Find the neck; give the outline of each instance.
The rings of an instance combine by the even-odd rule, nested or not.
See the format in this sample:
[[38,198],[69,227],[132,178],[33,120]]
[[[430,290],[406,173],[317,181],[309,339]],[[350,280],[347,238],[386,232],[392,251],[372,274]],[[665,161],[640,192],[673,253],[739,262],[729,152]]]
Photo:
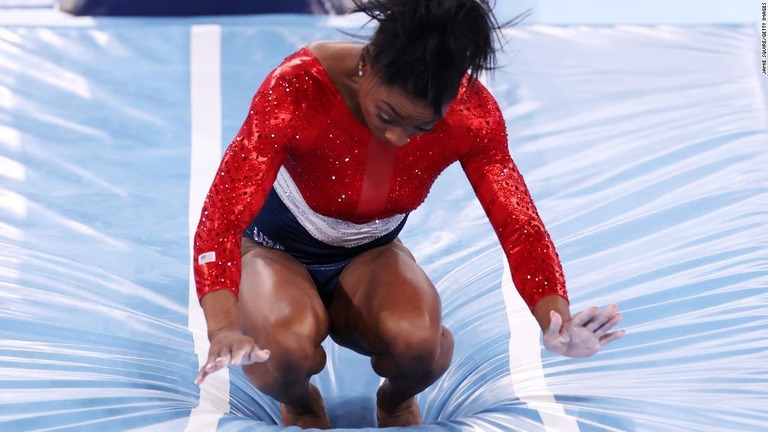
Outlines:
[[345,78],[348,90],[347,91],[348,95],[345,99],[346,104],[355,117],[363,124],[367,126],[367,124],[363,115],[360,102],[360,88],[365,75],[361,76],[360,71],[364,69],[365,66],[364,59],[365,46],[363,46],[354,58],[355,59],[354,64],[350,64],[346,69]]

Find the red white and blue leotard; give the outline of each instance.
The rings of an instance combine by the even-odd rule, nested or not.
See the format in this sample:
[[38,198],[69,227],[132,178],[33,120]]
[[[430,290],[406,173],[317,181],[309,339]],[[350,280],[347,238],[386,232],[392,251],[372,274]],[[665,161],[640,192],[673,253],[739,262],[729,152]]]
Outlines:
[[194,272],[199,298],[214,290],[225,289],[237,294],[240,278],[241,235],[262,209],[268,196],[275,192],[311,235],[333,247],[352,248],[375,240],[401,227],[405,216],[423,202],[437,176],[450,164],[459,161],[497,234],[509,262],[515,285],[531,310],[542,297],[554,294],[567,298],[562,268],[553,244],[538,214],[522,178],[509,154],[504,119],[494,99],[481,84],[463,85],[456,99],[431,132],[412,138],[406,146],[398,147],[379,141],[351,112],[318,60],[306,47],[289,57],[269,74],[254,96],[250,111],[241,129],[227,150],[205,201],[194,241]]

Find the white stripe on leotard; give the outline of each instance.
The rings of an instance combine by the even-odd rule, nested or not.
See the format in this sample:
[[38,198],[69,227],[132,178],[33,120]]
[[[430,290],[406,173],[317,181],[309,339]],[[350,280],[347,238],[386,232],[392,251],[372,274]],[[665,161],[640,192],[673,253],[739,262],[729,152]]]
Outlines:
[[405,216],[401,214],[363,224],[356,224],[322,215],[311,209],[304,199],[295,183],[285,168],[281,167],[274,184],[274,188],[280,198],[305,229],[316,239],[330,245],[352,248],[373,241],[391,232],[401,223]]

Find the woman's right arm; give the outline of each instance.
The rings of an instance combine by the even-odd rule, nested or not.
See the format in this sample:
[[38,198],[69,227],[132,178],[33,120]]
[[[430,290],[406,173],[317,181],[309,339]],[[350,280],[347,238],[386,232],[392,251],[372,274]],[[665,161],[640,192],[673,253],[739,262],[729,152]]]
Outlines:
[[241,238],[243,230],[261,209],[285,156],[288,143],[283,136],[271,136],[269,118],[264,113],[267,102],[265,95],[272,91],[263,85],[253,99],[248,116],[236,137],[226,151],[204,202],[194,240],[193,265],[198,297],[205,316],[210,346],[207,361],[201,366],[195,382],[200,385],[207,376],[231,364],[250,363],[267,360],[269,354],[255,345],[254,340],[240,332],[238,311],[238,300],[241,266]]
[[270,353],[256,346],[252,338],[245,336],[240,330],[238,312],[238,299],[241,270],[241,239],[243,231],[261,209],[288,152],[301,142],[311,142],[313,125],[321,124],[328,114],[321,87],[305,61],[290,61],[298,56],[291,56],[267,77],[254,96],[248,115],[238,134],[226,150],[203,205],[193,244],[193,267],[198,296],[205,315],[211,345],[208,358],[200,370],[196,382],[201,383],[206,376],[230,364],[261,362],[267,359]]

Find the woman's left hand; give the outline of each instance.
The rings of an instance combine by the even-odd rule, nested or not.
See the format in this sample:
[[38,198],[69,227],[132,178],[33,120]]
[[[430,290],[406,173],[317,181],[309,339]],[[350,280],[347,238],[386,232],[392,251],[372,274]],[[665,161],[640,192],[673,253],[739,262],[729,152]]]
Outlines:
[[560,314],[554,311],[550,311],[550,323],[544,334],[544,345],[547,350],[573,358],[589,356],[596,353],[606,344],[623,336],[626,331],[622,330],[610,332],[612,328],[621,321],[621,313],[617,311],[617,305],[607,306],[601,313],[595,305],[577,314],[570,319],[564,322]]

